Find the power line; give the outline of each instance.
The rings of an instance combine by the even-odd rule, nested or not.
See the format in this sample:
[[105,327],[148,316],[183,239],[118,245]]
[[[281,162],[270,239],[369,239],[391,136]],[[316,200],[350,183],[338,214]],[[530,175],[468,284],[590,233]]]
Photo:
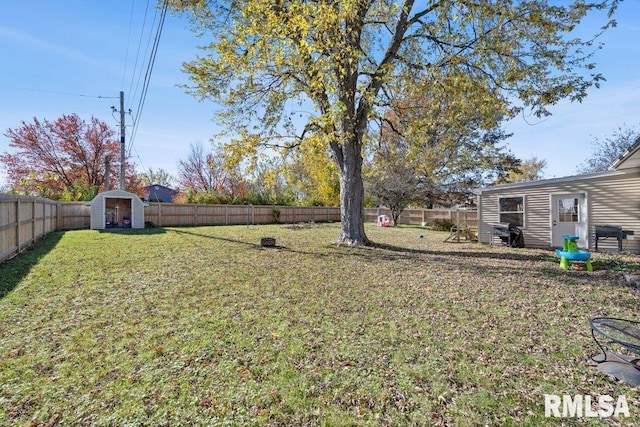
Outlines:
[[133,126],[128,151],[130,152],[134,142],[147,95],[152,71],[154,66],[164,23],[168,9],[168,2],[165,0],[163,3],[159,21],[156,30],[156,32],[151,52],[144,77],[142,89],[133,121]]
[[82,94],[66,92],[50,90],[46,90],[29,88],[19,88],[19,90],[22,90],[35,92],[55,94],[59,95],[72,96],[89,98],[108,99],[118,99],[118,96],[89,95]]
[[[138,64],[140,57],[140,53],[143,39],[147,22],[147,16],[150,5],[149,4],[149,0],[147,0],[146,6],[144,10],[144,14],[142,22],[142,26],[138,43],[133,71],[131,75],[131,80],[129,88],[129,98],[132,99],[136,96],[140,79],[142,74],[139,75],[136,82],[136,74],[138,69]],[[146,58],[146,56],[151,38],[151,31],[149,37],[144,55]],[[153,27],[157,13],[154,15],[154,19],[151,25]],[[136,83],[135,91],[133,88],[134,82]]]
[[[125,61],[123,69],[122,83],[121,85],[124,89],[124,85],[126,76],[127,65],[129,52],[129,48],[131,37],[132,27],[133,23],[134,9],[135,2],[136,1],[132,0],[130,13],[129,26],[127,40],[126,50],[125,57]],[[136,60],[137,62],[137,57]]]

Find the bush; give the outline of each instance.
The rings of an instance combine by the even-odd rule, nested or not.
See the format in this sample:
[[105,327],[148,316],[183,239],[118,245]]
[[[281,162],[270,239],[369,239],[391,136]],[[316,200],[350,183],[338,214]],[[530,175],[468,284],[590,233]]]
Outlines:
[[451,229],[455,224],[455,222],[449,219],[435,219],[437,220],[433,220],[430,224],[430,228],[433,230],[438,231],[450,231]]
[[275,224],[280,222],[281,210],[277,208],[273,207],[275,208],[272,208],[272,213]]

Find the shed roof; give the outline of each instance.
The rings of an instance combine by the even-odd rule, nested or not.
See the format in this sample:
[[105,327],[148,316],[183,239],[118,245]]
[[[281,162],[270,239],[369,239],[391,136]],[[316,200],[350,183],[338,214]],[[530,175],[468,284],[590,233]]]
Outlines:
[[134,193],[128,192],[123,190],[115,189],[113,190],[105,191],[97,194],[91,201],[86,204],[91,205],[98,200],[105,198],[111,198],[132,199],[137,199],[141,203],[146,206],[147,204],[142,201],[139,196]]

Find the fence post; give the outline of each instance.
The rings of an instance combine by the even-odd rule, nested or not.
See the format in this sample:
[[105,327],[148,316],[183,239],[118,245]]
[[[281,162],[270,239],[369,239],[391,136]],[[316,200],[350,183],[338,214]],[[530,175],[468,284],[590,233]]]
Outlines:
[[17,196],[16,205],[16,233],[17,249],[17,253],[20,253],[21,248],[20,227],[20,196]]
[[47,227],[46,224],[47,211],[48,201],[46,204],[43,200],[42,207],[42,234],[45,235],[48,233]]
[[59,202],[56,202],[56,225],[55,229],[56,231],[61,229],[62,228],[61,223],[61,210],[62,212],[61,206],[61,202],[57,201]]
[[[55,231],[55,229],[50,229],[52,228],[52,224],[53,214],[54,213],[53,208],[54,204],[52,203],[50,203],[50,210],[48,220],[48,232],[51,231]],[[56,213],[57,215],[57,211],[56,209]]]
[[36,199],[34,198],[32,199],[31,214],[32,215],[31,222],[31,234],[32,232],[31,240],[31,244],[34,244],[36,239]]

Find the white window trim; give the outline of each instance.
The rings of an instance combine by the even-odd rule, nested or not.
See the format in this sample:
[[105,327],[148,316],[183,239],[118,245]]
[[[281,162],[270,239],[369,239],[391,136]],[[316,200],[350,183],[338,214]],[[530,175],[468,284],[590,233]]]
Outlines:
[[[521,229],[525,229],[527,224],[526,206],[527,200],[526,202],[526,197],[523,193],[518,195],[510,195],[498,196],[498,219],[500,222],[501,214],[506,213],[521,213],[523,218],[523,223],[520,227]],[[512,198],[522,198],[523,202],[522,203],[522,211],[501,211],[501,199],[510,199]]]

